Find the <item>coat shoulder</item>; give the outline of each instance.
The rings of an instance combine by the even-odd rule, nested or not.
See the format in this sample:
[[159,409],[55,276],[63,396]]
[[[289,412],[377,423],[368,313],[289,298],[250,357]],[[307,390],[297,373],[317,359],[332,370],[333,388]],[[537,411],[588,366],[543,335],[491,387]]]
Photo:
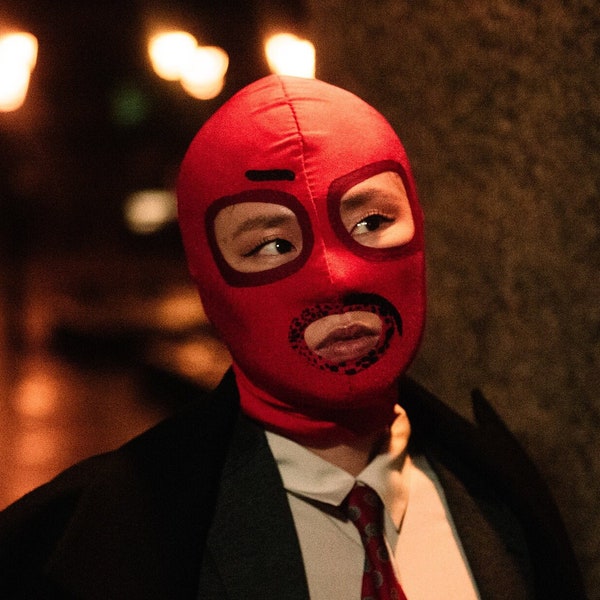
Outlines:
[[[157,527],[170,532],[179,529],[180,538],[191,544],[189,538],[203,527],[202,523],[183,523],[184,518],[194,510],[192,505],[197,503],[208,505],[214,500],[228,436],[238,413],[237,395],[229,375],[221,386],[213,393],[196,401],[115,450],[86,459],[65,470],[47,483],[35,489],[0,512],[0,598],[23,598],[38,597],[39,589],[52,598],[54,583],[46,574],[57,566],[62,570],[67,558],[91,562],[85,567],[94,570],[93,555],[100,556],[103,548],[116,557],[119,553],[110,551],[109,546],[120,544],[122,553],[128,552],[127,544],[135,539],[149,541],[153,534],[145,523],[152,516]],[[140,573],[140,580],[147,575]]]

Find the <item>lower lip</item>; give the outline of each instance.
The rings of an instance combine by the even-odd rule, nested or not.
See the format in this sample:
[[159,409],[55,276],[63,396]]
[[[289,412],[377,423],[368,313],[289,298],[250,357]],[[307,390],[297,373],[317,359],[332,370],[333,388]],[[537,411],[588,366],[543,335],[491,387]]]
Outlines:
[[315,351],[320,357],[330,362],[338,364],[347,361],[359,359],[367,354],[376,347],[379,341],[379,335],[366,335],[357,338],[353,338],[345,340],[340,340],[327,344]]

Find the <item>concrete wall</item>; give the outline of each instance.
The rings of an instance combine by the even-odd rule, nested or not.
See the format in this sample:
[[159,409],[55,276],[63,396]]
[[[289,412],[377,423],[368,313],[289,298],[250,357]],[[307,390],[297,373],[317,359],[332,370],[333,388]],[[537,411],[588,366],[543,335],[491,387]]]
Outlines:
[[519,437],[552,486],[582,564],[591,597],[600,599],[600,395],[600,230],[599,186],[600,158],[600,4],[591,0],[483,1],[438,0],[400,1],[308,0],[308,31],[317,45],[318,77],[352,90],[379,108],[397,129],[411,157],[427,220],[429,307],[429,322],[422,352],[412,371],[415,376],[464,414],[469,414],[468,391],[480,386],[511,428]]

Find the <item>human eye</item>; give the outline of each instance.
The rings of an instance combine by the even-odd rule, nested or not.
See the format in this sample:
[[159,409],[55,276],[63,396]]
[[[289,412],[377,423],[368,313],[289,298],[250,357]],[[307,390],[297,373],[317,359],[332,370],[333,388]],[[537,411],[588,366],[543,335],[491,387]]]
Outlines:
[[288,240],[281,238],[262,239],[262,241],[249,251],[242,254],[245,258],[265,256],[265,257],[272,256],[277,256],[286,254],[297,251],[295,245]]
[[239,246],[238,257],[235,261],[238,269],[244,271],[259,271],[271,269],[291,261],[298,255],[301,248],[301,240],[298,236],[290,235],[290,231],[281,231],[271,234],[265,233],[258,238],[253,234],[248,236],[246,240],[240,240],[241,245]]
[[349,189],[342,197],[340,201],[340,218],[346,230],[355,241],[364,246],[376,248],[387,248],[401,246],[408,243],[414,236],[414,223],[408,198],[402,181],[399,175],[393,172],[384,172],[365,180]]
[[227,264],[239,272],[258,272],[273,269],[292,261],[301,254],[303,246],[303,237],[298,219],[293,211],[284,205],[260,202],[245,202],[225,207],[216,216],[214,222],[215,237],[219,249]]
[[376,212],[377,213],[372,213],[364,217],[352,227],[350,234],[354,237],[358,237],[362,235],[367,235],[373,232],[378,231],[394,223],[395,219],[394,217],[386,215]]

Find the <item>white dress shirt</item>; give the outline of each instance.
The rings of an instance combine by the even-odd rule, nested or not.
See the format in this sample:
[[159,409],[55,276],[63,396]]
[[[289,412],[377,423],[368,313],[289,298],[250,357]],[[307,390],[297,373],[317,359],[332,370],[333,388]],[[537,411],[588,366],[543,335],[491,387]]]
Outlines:
[[[393,427],[389,447],[374,458],[356,478],[293,441],[268,431],[267,439],[281,474],[300,542],[311,600],[351,600],[360,597],[364,558],[364,551],[358,531],[344,516],[340,506],[357,480],[372,487],[380,496],[385,506],[384,535],[393,556],[397,576],[409,600],[479,600],[479,596],[438,480],[424,456],[410,457],[406,450],[409,428],[407,421],[405,426]],[[398,418],[407,420],[404,414]]]

